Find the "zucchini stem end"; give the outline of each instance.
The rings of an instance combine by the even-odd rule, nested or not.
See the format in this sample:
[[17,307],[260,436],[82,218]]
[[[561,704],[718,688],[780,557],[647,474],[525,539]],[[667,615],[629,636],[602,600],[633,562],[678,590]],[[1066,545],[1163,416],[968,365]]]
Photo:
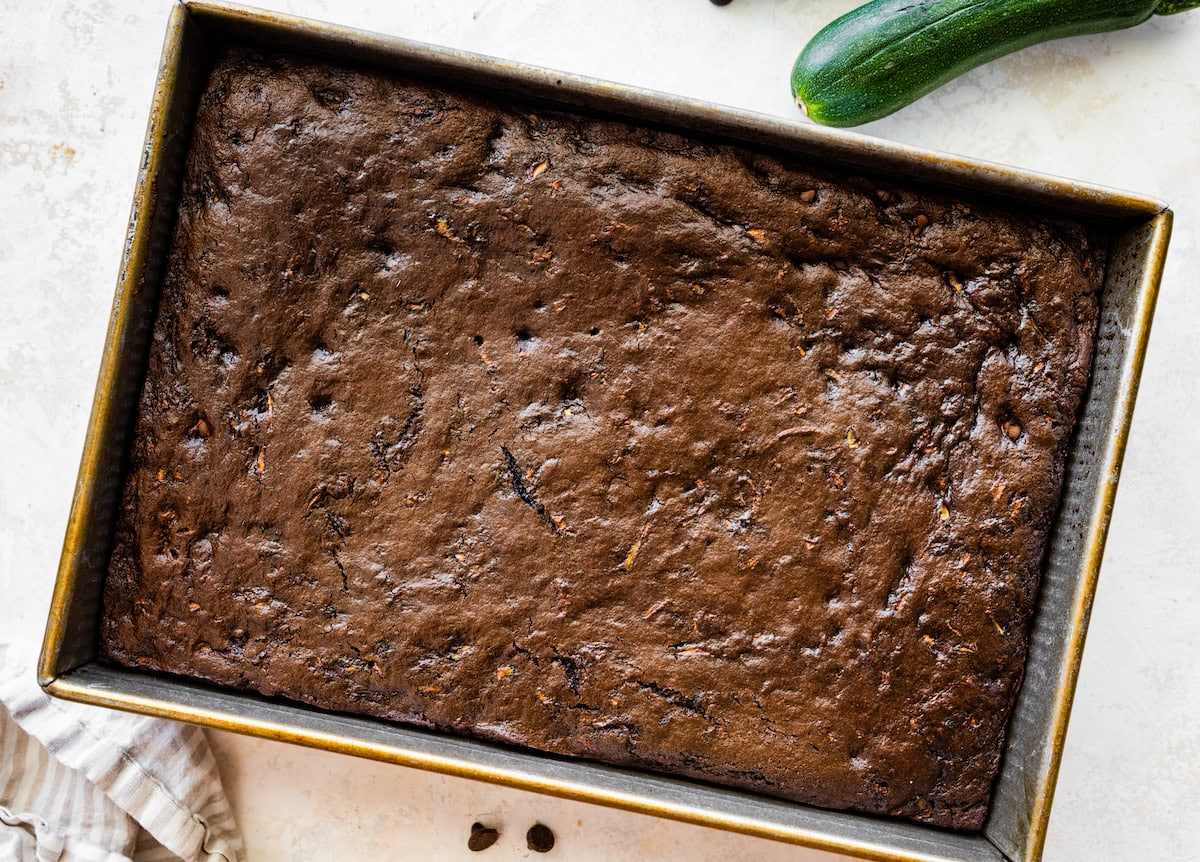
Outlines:
[[1179,13],[1200,7],[1200,0],[1162,0],[1155,10],[1155,15],[1170,15]]

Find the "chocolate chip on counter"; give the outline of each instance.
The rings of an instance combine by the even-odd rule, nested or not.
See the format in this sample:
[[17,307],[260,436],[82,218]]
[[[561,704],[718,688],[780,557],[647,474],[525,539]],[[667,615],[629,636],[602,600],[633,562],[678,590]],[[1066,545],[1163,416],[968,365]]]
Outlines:
[[552,831],[546,826],[538,822],[527,831],[527,845],[530,850],[541,853],[547,853],[554,847],[555,841],[555,837]]
[[479,852],[487,849],[497,842],[499,838],[499,832],[495,828],[487,827],[477,821],[471,825],[471,834],[468,841],[468,848],[472,851]]
[[710,0],[715,5],[720,6],[724,6],[729,4],[732,0]]

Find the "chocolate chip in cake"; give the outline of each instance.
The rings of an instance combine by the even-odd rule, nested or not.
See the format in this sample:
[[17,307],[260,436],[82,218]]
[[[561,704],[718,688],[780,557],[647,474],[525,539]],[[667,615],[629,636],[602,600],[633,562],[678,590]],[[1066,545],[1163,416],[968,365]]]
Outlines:
[[529,849],[539,853],[546,853],[553,849],[555,842],[555,837],[552,831],[548,827],[541,823],[537,823],[530,828],[527,833],[527,845]]
[[471,832],[468,842],[468,847],[470,851],[479,852],[489,848],[496,843],[499,838],[499,833],[497,829],[485,826],[479,822],[474,822],[471,827]]

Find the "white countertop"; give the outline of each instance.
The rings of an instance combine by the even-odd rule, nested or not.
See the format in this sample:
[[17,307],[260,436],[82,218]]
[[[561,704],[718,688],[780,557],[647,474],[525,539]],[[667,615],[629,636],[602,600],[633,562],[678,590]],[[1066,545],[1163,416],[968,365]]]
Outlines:
[[[1200,222],[1200,10],[1121,33],[1044,45],[978,70],[907,111],[863,129],[868,134],[1148,193],[1167,200],[1177,212],[1176,229],[1112,527],[1055,803],[1047,860],[1200,860],[1200,545],[1200,339]],[[89,411],[169,1],[0,0],[0,597],[0,637],[39,642]],[[634,860],[833,860],[840,857],[282,744],[214,733],[212,738],[253,862],[281,860]],[[721,9],[704,0],[385,0],[355,3],[330,0],[269,0],[272,8],[792,118],[786,75],[799,48],[820,26],[856,5],[855,0],[738,0]],[[478,818],[502,828],[501,842],[482,855],[465,850],[470,823]],[[555,829],[559,845],[546,858],[525,849],[524,830],[538,819]]]

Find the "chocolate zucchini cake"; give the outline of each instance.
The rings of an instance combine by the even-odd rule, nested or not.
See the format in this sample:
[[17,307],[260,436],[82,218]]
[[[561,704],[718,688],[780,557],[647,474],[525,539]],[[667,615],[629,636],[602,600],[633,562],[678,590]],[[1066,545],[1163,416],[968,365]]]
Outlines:
[[832,808],[896,815],[966,830],[982,826],[1025,656],[1026,634],[1075,418],[1088,379],[1106,245],[1080,226],[856,177],[832,175],[766,152],[325,63],[235,50],[217,59],[195,123],[106,589],[101,652],[109,660],[355,713],[726,785]]

